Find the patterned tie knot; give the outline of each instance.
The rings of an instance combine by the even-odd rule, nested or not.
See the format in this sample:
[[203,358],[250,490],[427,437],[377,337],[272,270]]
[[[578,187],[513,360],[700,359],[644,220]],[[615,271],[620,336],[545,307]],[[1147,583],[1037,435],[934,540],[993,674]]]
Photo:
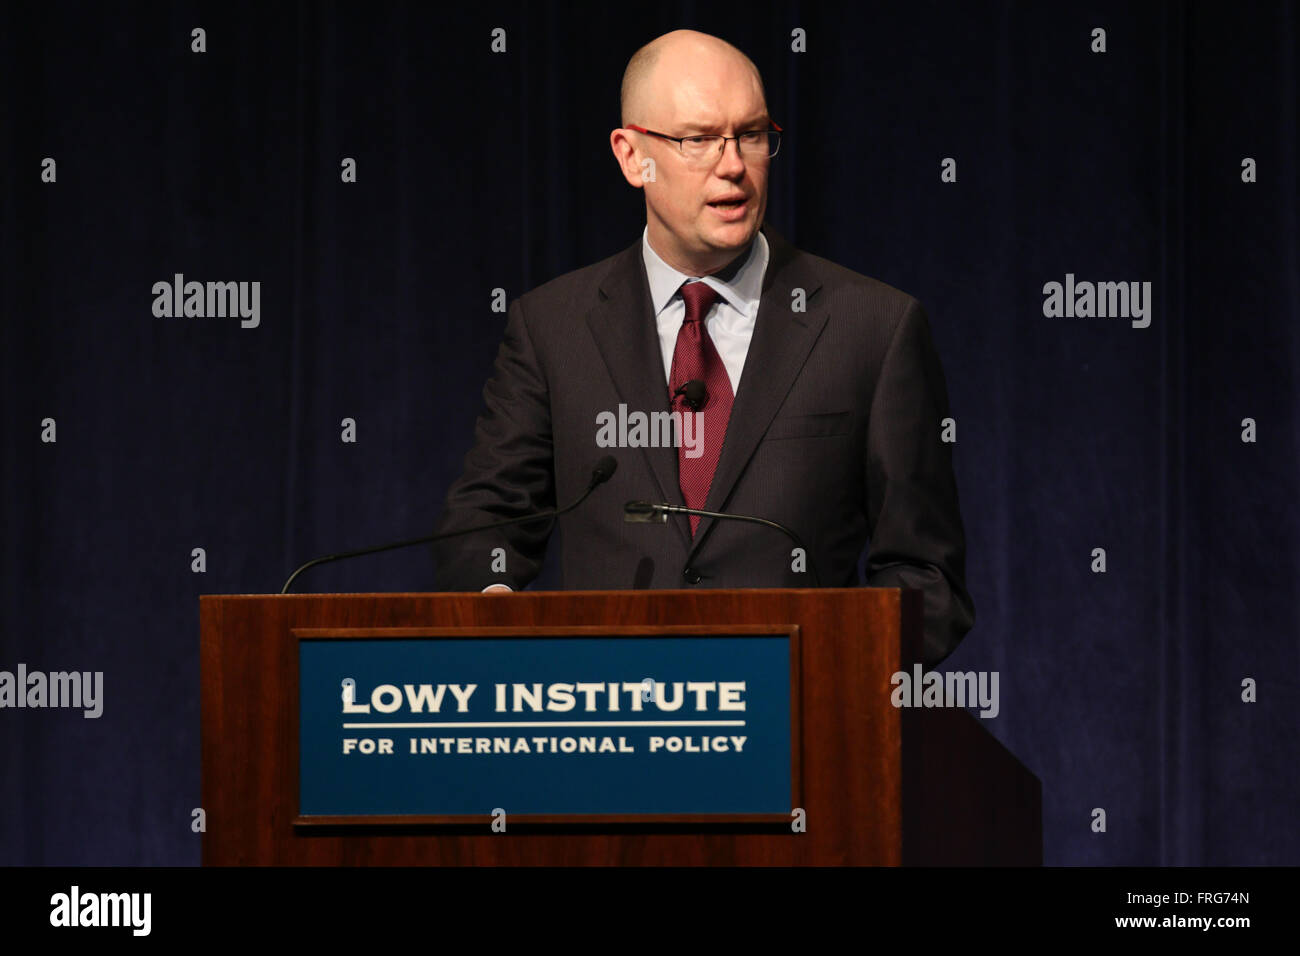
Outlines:
[[686,307],[685,322],[689,323],[701,320],[715,302],[720,298],[719,294],[713,287],[702,281],[684,283],[680,291]]

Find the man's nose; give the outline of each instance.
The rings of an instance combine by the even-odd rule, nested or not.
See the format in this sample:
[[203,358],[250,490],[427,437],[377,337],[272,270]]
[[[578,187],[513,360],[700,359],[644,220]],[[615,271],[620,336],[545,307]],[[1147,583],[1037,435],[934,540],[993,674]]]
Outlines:
[[724,142],[721,155],[715,168],[720,173],[743,171],[746,166],[740,152],[738,139],[729,139]]

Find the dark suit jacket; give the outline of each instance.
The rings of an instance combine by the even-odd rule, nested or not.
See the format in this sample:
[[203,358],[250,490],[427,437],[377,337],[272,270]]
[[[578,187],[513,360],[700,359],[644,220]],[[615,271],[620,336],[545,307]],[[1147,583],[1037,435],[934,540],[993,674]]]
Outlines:
[[[965,545],[949,445],[941,440],[941,420],[950,414],[945,381],[922,306],[899,290],[793,247],[764,225],[771,253],[753,335],[705,509],[761,516],[785,524],[804,540],[824,586],[857,586],[859,558],[869,539],[866,585],[924,590],[926,662],[934,664],[950,653],[974,623],[974,606],[964,584]],[[610,453],[619,461],[615,476],[578,509],[557,521],[564,588],[812,587],[810,574],[792,571],[791,541],[775,530],[739,522],[704,518],[693,542],[686,517],[670,517],[668,526],[624,523],[623,504],[633,498],[682,504],[675,447],[601,449],[596,442],[600,412],[668,410],[669,396],[639,239],[622,253],[549,282],[514,301],[462,477],[450,488],[439,530],[448,530],[570,503],[587,488],[595,461]],[[478,590],[497,580],[522,589],[538,574],[553,523],[545,522],[463,537],[433,546],[441,590]],[[493,548],[503,548],[506,572],[493,571]],[[803,289],[807,311],[794,311],[795,289]]]

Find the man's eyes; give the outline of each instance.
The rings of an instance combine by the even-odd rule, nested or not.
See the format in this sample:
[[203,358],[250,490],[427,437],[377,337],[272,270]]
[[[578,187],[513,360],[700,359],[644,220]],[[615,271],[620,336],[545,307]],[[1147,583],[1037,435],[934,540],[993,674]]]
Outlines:
[[[715,142],[722,138],[720,135],[697,135],[682,138],[684,142],[697,143],[702,143]],[[747,131],[739,135],[743,141],[755,142],[765,131]]]

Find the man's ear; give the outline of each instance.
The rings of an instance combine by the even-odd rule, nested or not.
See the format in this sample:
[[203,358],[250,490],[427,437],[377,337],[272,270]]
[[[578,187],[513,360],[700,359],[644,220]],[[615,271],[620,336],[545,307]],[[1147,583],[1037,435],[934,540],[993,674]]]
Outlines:
[[643,188],[647,175],[653,177],[653,160],[647,157],[643,159],[638,158],[636,149],[626,130],[618,127],[610,133],[610,144],[621,171],[628,183],[636,188]]

